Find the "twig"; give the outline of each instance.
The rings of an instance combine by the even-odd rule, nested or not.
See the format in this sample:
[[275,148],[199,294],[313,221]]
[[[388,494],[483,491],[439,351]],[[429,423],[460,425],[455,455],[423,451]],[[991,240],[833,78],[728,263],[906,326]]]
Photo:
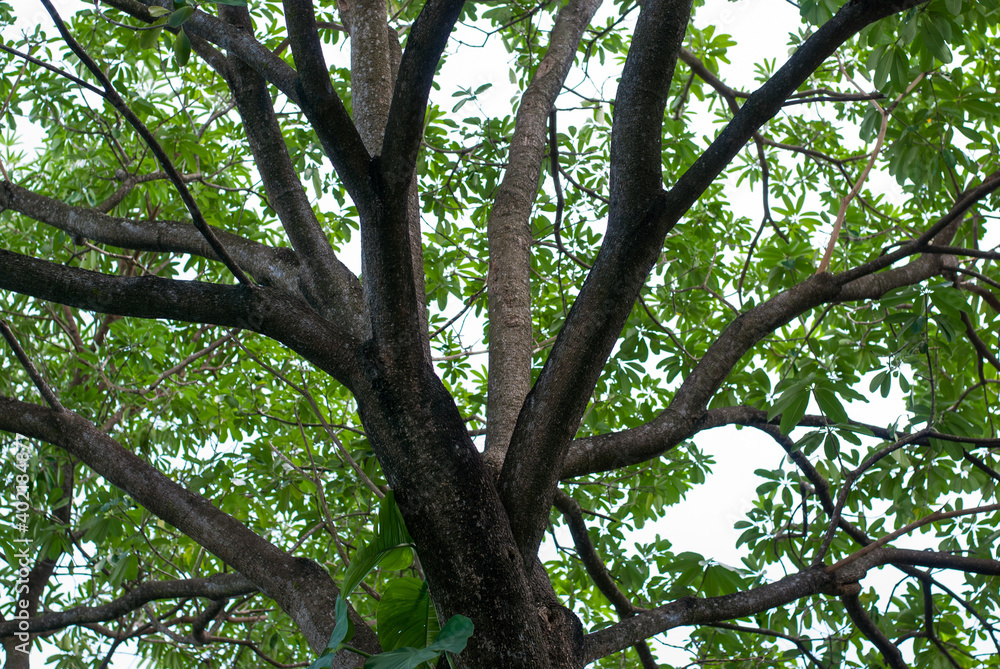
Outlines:
[[549,119],[549,144],[550,170],[557,199],[557,203],[555,215],[554,234],[558,250],[583,268],[590,269],[591,266],[566,249],[562,241],[561,233],[564,205],[564,200],[560,180],[560,174],[557,131],[556,126],[556,110],[552,109]]
[[930,523],[968,515],[991,512],[1000,510],[1000,504],[993,504],[967,509],[961,509],[948,512],[938,511],[906,525],[898,530],[884,536],[833,564],[825,568],[826,572],[831,573],[881,547],[901,536]]
[[12,48],[0,44],[0,51],[14,55],[34,64],[49,70],[75,83],[89,91],[103,98],[107,98],[106,93],[102,90],[68,72],[36,58]]
[[61,412],[65,411],[55,394],[45,381],[39,372],[18,342],[8,323],[4,320],[0,320],[0,330],[34,384],[51,408]]
[[483,287],[467,299],[464,307],[459,313],[429,335],[429,339],[433,339],[464,315],[472,306],[488,287],[485,281]]
[[186,184],[167,154],[150,130],[144,125],[119,95],[108,77],[71,34],[50,0],[41,0],[64,40],[73,52],[91,72],[104,88],[104,97],[122,114],[148,145],[175,186],[191,215],[195,226],[201,233],[217,255],[240,283],[246,286],[255,285],[238,265],[209,226]]
[[[27,68],[28,62],[26,61],[22,66],[12,86],[0,112],[0,122],[6,114],[13,97],[18,88],[20,83]],[[2,173],[3,179],[8,182],[10,181],[8,174],[2,160],[0,160],[0,173]],[[30,48],[28,56],[30,59]]]
[[[921,73],[913,80],[902,94],[889,107],[884,107],[874,100],[870,100],[881,115],[882,119],[879,132],[869,160],[850,192],[842,199],[837,218],[829,241],[823,257],[816,272],[818,274],[825,272],[829,267],[833,252],[845,218],[849,204],[859,193],[881,151],[887,129],[888,121],[893,109],[924,79],[926,73]],[[840,68],[843,74],[853,85],[857,86],[841,64]]]
[[234,336],[234,342],[256,362],[275,377],[282,381],[297,392],[305,399],[319,419],[324,429],[335,445],[344,459],[366,487],[370,489],[377,498],[381,499],[385,496],[385,492],[371,480],[346,449],[325,417],[314,398],[306,387],[297,385],[246,347],[239,338]]

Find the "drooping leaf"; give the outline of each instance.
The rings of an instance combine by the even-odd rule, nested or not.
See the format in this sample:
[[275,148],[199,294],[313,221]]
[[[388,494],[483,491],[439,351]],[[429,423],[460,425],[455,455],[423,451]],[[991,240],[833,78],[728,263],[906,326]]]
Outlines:
[[195,8],[191,6],[183,6],[170,14],[167,20],[167,25],[171,28],[177,29],[194,14]]
[[377,611],[377,632],[381,646],[386,651],[406,646],[419,648],[427,646],[435,637],[439,631],[436,614],[431,603],[426,582],[412,577],[401,577],[391,581],[381,595]]
[[455,615],[443,627],[434,642],[425,648],[415,648],[411,647],[401,648],[374,656],[368,659],[365,664],[365,669],[414,669],[424,662],[428,662],[437,659],[444,651],[457,654],[464,650],[469,638],[474,633],[474,626],[471,620],[465,616]]
[[184,67],[188,62],[191,52],[191,44],[189,39],[183,29],[178,32],[174,41],[174,49],[175,61],[179,67]]
[[326,651],[310,665],[309,669],[330,669],[335,654],[340,647],[342,643],[347,643],[353,638],[353,624],[348,615],[348,604],[343,596],[338,596],[335,605],[335,627],[328,643]]
[[342,595],[348,597],[362,580],[384,559],[400,549],[409,549],[413,542],[407,531],[391,490],[380,503],[378,531],[374,540],[360,548],[355,554],[344,574],[342,585]]

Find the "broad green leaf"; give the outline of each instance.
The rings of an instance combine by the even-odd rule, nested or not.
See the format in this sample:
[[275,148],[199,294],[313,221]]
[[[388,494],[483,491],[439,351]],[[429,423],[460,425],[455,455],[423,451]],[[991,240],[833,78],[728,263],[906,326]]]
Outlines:
[[435,650],[457,654],[461,653],[466,646],[469,638],[474,632],[474,624],[468,617],[461,615],[453,615],[447,622],[434,641],[428,648]]
[[342,595],[337,598],[335,605],[335,627],[327,646],[327,651],[311,664],[309,669],[328,669],[332,666],[332,662],[335,654],[342,644],[350,641],[353,636],[353,625],[348,615],[348,604]]
[[407,548],[413,543],[406,529],[391,490],[380,503],[378,533],[373,541],[361,547],[355,554],[344,574],[342,585],[342,595],[348,597],[362,580],[385,558],[401,548]]
[[179,67],[184,67],[187,63],[189,59],[191,51],[191,44],[189,39],[183,29],[178,32],[174,41],[174,49],[175,61]]
[[809,401],[810,393],[804,390],[795,394],[787,407],[782,412],[779,427],[782,434],[788,434],[799,422],[805,414]]
[[836,423],[845,423],[849,422],[849,417],[838,396],[833,390],[827,387],[817,386],[813,392],[820,409],[825,416]]
[[150,30],[141,31],[138,42],[141,49],[149,49],[155,46],[158,39],[163,29],[158,27]]
[[894,87],[901,92],[906,89],[910,82],[908,59],[905,51],[898,47],[891,50],[892,54],[891,76]]
[[444,626],[434,642],[425,648],[421,649],[409,647],[401,648],[374,656],[368,659],[365,664],[365,669],[414,669],[422,663],[434,660],[445,652],[459,654],[465,647],[469,637],[473,634],[474,626],[471,620],[465,616],[455,615]]
[[414,577],[403,577],[392,580],[382,593],[377,612],[377,632],[382,649],[388,651],[407,646],[419,648],[427,646],[439,632],[439,628],[436,615],[430,599],[426,583]]
[[778,415],[784,413],[788,407],[797,404],[801,396],[804,394],[808,397],[809,392],[807,387],[812,381],[813,377],[809,377],[779,384],[779,389],[783,387],[782,393],[777,400],[773,403],[768,412],[768,420],[771,420]]
[[183,23],[191,17],[195,11],[195,8],[191,6],[184,6],[171,13],[167,20],[167,25],[172,28],[176,29],[181,27]]

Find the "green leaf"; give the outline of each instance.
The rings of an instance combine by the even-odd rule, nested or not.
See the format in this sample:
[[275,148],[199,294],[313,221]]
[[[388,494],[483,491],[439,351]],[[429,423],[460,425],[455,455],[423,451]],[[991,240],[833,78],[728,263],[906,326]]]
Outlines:
[[339,648],[341,643],[349,642],[353,636],[352,624],[348,615],[349,608],[346,600],[341,594],[338,598],[335,604],[335,618],[336,622],[335,627],[327,646],[328,649],[335,649]]
[[183,29],[178,32],[174,42],[174,49],[175,61],[179,67],[184,67],[187,63],[190,57],[191,49],[191,44],[189,39]]
[[802,419],[808,406],[810,394],[807,392],[798,392],[793,397],[788,407],[782,412],[779,427],[782,434],[788,434]]
[[190,6],[184,6],[171,13],[167,21],[167,25],[171,28],[180,28],[182,24],[192,16],[195,11],[195,8]]
[[889,373],[886,369],[874,375],[869,385],[869,391],[872,392],[883,383],[883,380],[887,377]]
[[888,80],[892,64],[892,51],[885,46],[880,46],[875,49],[869,58],[868,63],[869,68],[874,69],[873,82],[878,89],[883,88]]
[[246,7],[248,4],[247,0],[206,0],[209,2],[216,4],[239,7]]
[[910,82],[908,59],[906,53],[902,48],[897,47],[892,49],[891,76],[894,88],[900,91],[905,90]]
[[362,580],[385,558],[397,549],[412,546],[412,541],[406,529],[391,490],[380,503],[378,532],[372,542],[361,547],[355,554],[344,574],[342,585],[342,596],[348,597]]
[[440,630],[436,615],[431,603],[426,583],[418,578],[410,577],[402,577],[391,581],[381,595],[377,611],[377,632],[381,647],[387,651],[408,647],[425,648]]
[[138,42],[140,49],[149,49],[154,47],[162,31],[162,27],[157,27],[157,28],[142,31],[139,36]]
[[353,624],[348,617],[348,605],[343,596],[338,596],[335,605],[335,627],[327,646],[327,651],[311,664],[309,669],[330,669],[335,654],[342,644],[350,641],[353,636]]
[[149,14],[156,18],[159,18],[171,14],[171,11],[163,7],[152,5],[147,7]]
[[462,652],[466,646],[469,638],[474,632],[474,624],[468,617],[461,615],[453,615],[448,621],[435,640],[428,648],[458,654]]
[[835,423],[845,423],[849,422],[849,417],[838,396],[833,390],[827,387],[816,387],[814,390],[814,395],[819,406],[823,414]]
[[808,393],[805,389],[812,381],[814,377],[811,375],[804,378],[780,384],[777,389],[781,389],[782,393],[779,398],[775,401],[769,410],[768,415],[768,420],[771,420],[778,415],[783,413],[787,408],[797,402],[800,396],[804,394],[808,397]]
[[944,17],[939,15],[929,14],[927,18],[923,23],[923,28],[921,32],[921,37],[928,51],[936,58],[946,64],[952,62],[952,53],[947,43],[950,37],[951,29]]
[[835,460],[840,452],[840,445],[839,440],[833,432],[831,432],[826,435],[824,442],[824,454],[828,460]]
[[455,615],[446,624],[433,644],[421,649],[410,647],[401,648],[374,656],[368,659],[364,665],[365,669],[414,669],[424,662],[428,662],[436,659],[444,652],[459,654],[466,647],[468,639],[474,631],[473,622],[468,618],[461,615]]

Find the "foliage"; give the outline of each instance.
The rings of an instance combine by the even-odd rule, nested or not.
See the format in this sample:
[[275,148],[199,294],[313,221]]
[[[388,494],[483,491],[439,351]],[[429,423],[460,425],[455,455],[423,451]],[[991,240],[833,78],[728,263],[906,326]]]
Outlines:
[[[575,423],[570,409],[552,476],[570,501],[540,511],[556,538],[568,536],[575,502],[591,532],[553,549],[544,566],[555,595],[581,622],[595,667],[649,664],[647,642],[673,622],[639,633],[623,626],[642,610],[716,598],[719,616],[688,619],[680,650],[652,644],[662,662],[724,663],[728,666],[894,666],[892,647],[913,666],[1000,667],[996,412],[1000,329],[996,240],[1000,37],[998,0],[931,0],[860,27],[748,133],[672,225],[640,227],[626,242],[663,235],[611,348],[578,356],[596,369]],[[382,360],[362,346],[345,358],[343,377],[323,363],[345,339],[329,336],[312,349],[251,321],[231,323],[225,307],[177,316],[92,295],[22,287],[13,254],[139,283],[148,276],[239,290],[237,278],[195,233],[182,239],[168,224],[193,221],[190,211],[149,146],[111,102],[78,83],[96,81],[50,24],[13,28],[21,8],[0,1],[4,35],[0,310],[44,382],[10,354],[0,376],[0,424],[31,441],[28,527],[38,589],[31,615],[101,606],[154,582],[233,576],[240,568],[146,506],[40,427],[24,406],[43,404],[38,387],[49,385],[63,406],[287,555],[317,562],[341,588],[317,627],[330,642],[326,654],[302,632],[302,621],[257,582],[222,594],[155,598],[104,619],[53,627],[44,646],[54,669],[97,665],[122,642],[156,667],[289,665],[332,666],[344,647],[372,654],[351,637],[361,620],[374,627],[380,647],[364,667],[424,667],[444,654],[471,667],[490,632],[437,592],[448,581],[438,564],[469,565],[465,552],[446,559],[456,532],[421,530],[419,491],[396,482],[453,452],[463,471],[462,441],[433,421],[395,417],[392,406],[432,406],[438,395],[358,381]],[[333,328],[342,325],[302,277],[280,284],[293,245],[282,199],[303,190],[329,245],[357,273],[370,210],[333,158],[300,81],[297,101],[271,79],[267,89],[297,181],[285,191],[274,190],[252,153],[232,83],[209,60],[234,46],[204,26],[242,1],[152,3],[144,19],[123,0],[105,0],[66,16],[71,31],[166,152],[205,217],[241,264],[261,247],[278,269],[256,283],[293,295]],[[427,323],[434,369],[479,451],[488,428],[488,365],[480,353],[497,343],[504,323],[491,320],[487,297],[505,268],[492,266],[490,226],[511,158],[525,91],[549,70],[541,66],[558,12],[581,1],[539,4],[516,1],[465,4],[426,109],[416,164]],[[523,225],[530,234],[530,382],[540,391],[587,279],[594,276],[615,221],[613,130],[619,105],[612,96],[639,21],[639,3],[623,0],[603,6],[572,50],[574,66],[547,122],[552,136],[529,186],[538,190]],[[714,155],[713,138],[758,100],[716,78],[735,43],[722,27],[700,22],[698,1],[667,90],[658,167],[668,193]],[[705,431],[728,423],[772,436],[777,456],[759,464],[757,500],[737,526],[745,559],[738,568],[671,546],[656,522],[711,474]],[[333,91],[357,117],[363,104],[343,18],[333,3],[314,3]],[[272,60],[250,65],[261,73],[301,67],[285,17],[294,4],[253,0],[253,36]],[[844,561],[842,583],[741,609],[730,596],[759,597],[769,583]],[[787,37],[792,51],[808,44],[843,7],[869,1],[802,0],[800,31]],[[479,32],[509,61],[509,81],[488,81],[456,65],[478,55],[468,36]],[[459,488],[438,497],[449,522],[472,529],[484,517]],[[855,421],[858,404],[875,397],[903,397],[905,412],[874,424]],[[390,3],[389,24],[408,49],[423,2]],[[861,548],[899,530],[926,557]],[[0,636],[12,668],[14,600],[0,598]],[[125,220],[144,241],[130,244],[99,239]],[[22,547],[16,529],[3,531],[0,548],[13,566]],[[891,592],[868,586],[861,579],[869,571],[899,579]],[[364,300],[384,285],[366,255]],[[0,480],[12,490],[20,472],[10,457],[0,462]],[[956,210],[956,223],[914,246],[912,242]],[[836,223],[830,275],[815,276]],[[759,63],[757,82],[770,87],[778,64]],[[502,497],[506,479],[468,485]],[[608,467],[587,464],[589,452],[614,453]],[[496,625],[518,615],[498,601]],[[76,229],[94,211],[116,217]],[[4,593],[15,591],[13,570],[0,579]],[[431,437],[449,445],[422,458]],[[838,210],[856,182],[859,188],[838,222]],[[596,311],[580,321],[612,322],[612,316]],[[453,583],[479,599],[477,582]],[[13,187],[47,198],[33,205]],[[822,292],[832,274],[840,292]]]

